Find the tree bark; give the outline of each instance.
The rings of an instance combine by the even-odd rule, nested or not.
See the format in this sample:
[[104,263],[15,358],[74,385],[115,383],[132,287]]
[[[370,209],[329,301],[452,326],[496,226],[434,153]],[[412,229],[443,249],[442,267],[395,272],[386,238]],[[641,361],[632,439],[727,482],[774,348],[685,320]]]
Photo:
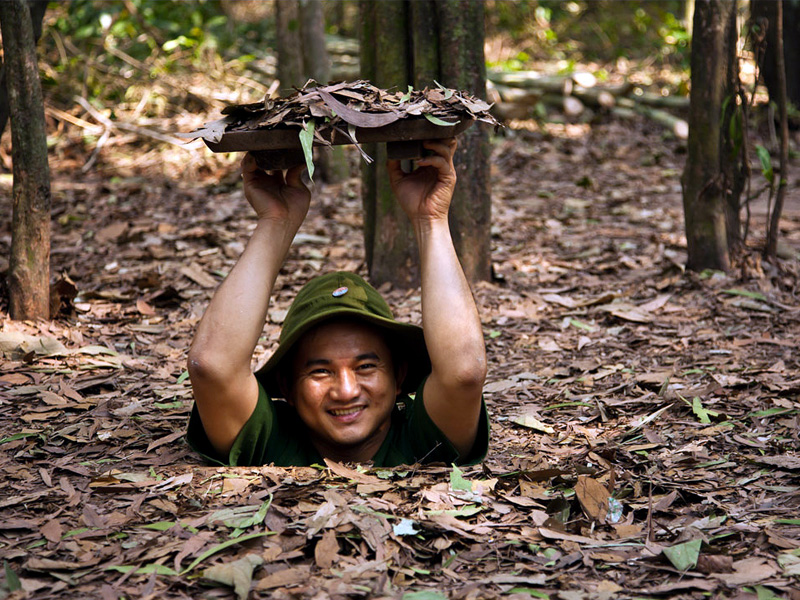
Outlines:
[[13,187],[12,240],[8,279],[10,316],[14,319],[49,318],[50,204],[51,200],[43,99],[39,75],[30,10],[25,0],[4,0],[0,5],[0,27],[2,31],[11,122],[13,173]]
[[688,256],[688,268],[693,270],[716,269],[726,271],[730,268],[725,209],[726,204],[725,177],[722,167],[724,156],[721,126],[721,117],[726,96],[730,95],[727,76],[729,62],[736,59],[728,43],[728,28],[735,27],[736,3],[725,0],[697,0],[693,23],[694,36],[691,52],[691,69],[692,85],[690,97],[688,154],[682,178],[684,211]]
[[300,8],[302,51],[304,76],[311,78],[321,84],[327,84],[330,77],[330,62],[325,43],[325,33],[323,9],[321,0],[300,0]]
[[416,0],[409,3],[409,28],[412,64],[412,85],[417,89],[435,86],[434,81],[440,77],[439,42],[438,22],[434,0]]
[[[364,149],[375,159],[372,164],[363,166],[364,175],[362,193],[365,217],[365,246],[371,280],[376,286],[387,281],[405,289],[419,284],[419,260],[412,227],[392,192],[386,167],[386,144],[376,144]],[[409,81],[407,5],[403,0],[385,0],[373,3],[369,0],[363,0],[362,5],[362,74],[379,87],[404,89]]]
[[772,260],[776,259],[780,220],[783,209],[785,193],[788,185],[788,174],[787,170],[789,149],[788,131],[787,82],[783,42],[783,7],[782,3],[776,3],[776,17],[774,21],[776,32],[776,39],[775,58],[778,82],[777,97],[780,114],[780,122],[781,136],[777,190],[775,204],[772,210],[772,214],[768,216],[767,238],[764,253],[766,257]]
[[736,256],[743,250],[743,243],[741,216],[741,199],[748,177],[748,170],[744,158],[746,154],[743,146],[747,143],[745,130],[747,122],[744,113],[747,109],[746,100],[740,92],[741,88],[737,46],[738,32],[736,21],[736,2],[731,2],[733,9],[724,24],[723,53],[727,59],[724,63],[724,99],[723,103],[721,131],[723,152],[721,166],[723,174],[725,202],[726,234],[729,255]]
[[[783,55],[785,67],[784,72],[787,99],[800,110],[800,0],[786,0],[781,2],[783,35],[781,37],[783,48]],[[770,99],[777,103],[780,96],[780,85],[778,76],[777,51],[778,45],[776,21],[778,6],[776,0],[751,0],[751,17],[756,20],[762,17],[767,19],[766,44],[765,53],[761,66],[763,80],[769,92]]]
[[[330,79],[331,63],[326,46],[324,12],[321,0],[300,0],[300,35],[302,42],[303,80],[312,79],[321,84],[327,84]],[[314,151],[314,161],[320,177],[325,182],[333,182],[346,178],[347,161],[343,148],[318,146]]]
[[[483,3],[477,0],[386,0],[379,2],[361,0],[361,54],[362,76],[380,87],[404,89],[409,83],[418,88],[435,85],[435,80],[448,87],[466,90],[485,99],[486,77],[483,51],[484,23]],[[418,255],[412,229],[406,217],[391,193],[385,167],[385,145],[364,148],[375,160],[374,165],[365,165],[362,170],[362,195],[365,215],[364,234],[366,253],[371,278],[376,285],[388,281],[400,287],[415,287],[419,281]],[[456,159],[458,181],[450,212],[450,225],[455,247],[467,277],[472,281],[490,278],[490,205],[488,160],[489,154],[488,133],[477,124],[460,135]]]
[[[491,276],[490,238],[491,222],[491,200],[489,174],[489,162],[490,150],[487,131],[482,124],[476,124],[461,135],[455,159],[458,180],[450,213],[450,223],[455,247],[465,273],[469,281],[488,280]],[[441,79],[440,83],[446,87],[465,90],[481,98],[486,98],[486,75],[483,45],[484,39],[484,6],[481,0],[437,0],[436,5],[438,14]]]
[[[43,21],[47,6],[49,0],[28,0],[31,17],[31,23],[33,28],[34,46],[41,36]],[[0,137],[3,133],[9,116],[9,109],[8,94],[5,81],[5,67],[0,60]]]
[[282,95],[290,93],[292,87],[301,87],[306,81],[303,74],[303,59],[300,17],[300,5],[299,0],[281,0],[275,3],[276,13],[276,36],[277,74],[282,91]]

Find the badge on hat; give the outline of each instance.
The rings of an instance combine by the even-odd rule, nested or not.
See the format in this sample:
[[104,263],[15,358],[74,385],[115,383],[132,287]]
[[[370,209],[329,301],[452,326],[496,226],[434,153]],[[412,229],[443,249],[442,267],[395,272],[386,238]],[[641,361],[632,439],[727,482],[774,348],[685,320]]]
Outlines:
[[342,286],[333,291],[332,294],[333,297],[340,297],[344,295],[348,292],[348,287],[344,286]]

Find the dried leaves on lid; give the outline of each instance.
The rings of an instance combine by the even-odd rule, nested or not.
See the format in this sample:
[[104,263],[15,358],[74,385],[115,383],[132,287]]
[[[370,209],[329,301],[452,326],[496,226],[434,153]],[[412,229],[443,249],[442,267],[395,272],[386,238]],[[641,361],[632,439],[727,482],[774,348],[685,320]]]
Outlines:
[[225,132],[294,128],[303,129],[306,123],[313,121],[315,126],[315,139],[325,145],[330,136],[324,134],[334,130],[347,131],[350,126],[362,128],[379,128],[403,119],[423,117],[436,124],[451,125],[466,119],[484,122],[499,126],[498,122],[489,112],[490,104],[463,91],[439,87],[420,90],[409,89],[405,92],[381,89],[364,80],[336,83],[322,86],[310,79],[306,86],[289,96],[256,103],[231,105],[223,109],[224,120],[209,124],[191,134],[216,143]]

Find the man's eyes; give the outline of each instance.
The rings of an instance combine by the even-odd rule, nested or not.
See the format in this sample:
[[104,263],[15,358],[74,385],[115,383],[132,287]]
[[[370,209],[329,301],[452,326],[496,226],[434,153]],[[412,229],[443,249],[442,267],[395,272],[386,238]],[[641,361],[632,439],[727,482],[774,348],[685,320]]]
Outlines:
[[[309,375],[318,377],[325,376],[331,376],[334,372],[330,369],[319,367],[320,368],[315,368],[309,371]],[[371,371],[378,368],[378,364],[374,362],[366,362],[356,365],[355,370],[361,372]]]

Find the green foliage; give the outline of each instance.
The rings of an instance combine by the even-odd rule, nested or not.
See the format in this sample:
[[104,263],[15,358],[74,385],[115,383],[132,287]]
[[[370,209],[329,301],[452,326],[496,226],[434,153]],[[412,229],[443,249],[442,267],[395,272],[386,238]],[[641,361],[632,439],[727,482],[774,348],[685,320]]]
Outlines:
[[65,101],[77,95],[100,100],[103,105],[128,100],[131,84],[139,81],[158,80],[165,75],[195,69],[223,68],[223,61],[243,62],[249,59],[247,49],[265,45],[274,36],[272,19],[263,19],[254,23],[239,21],[227,15],[229,8],[222,0],[133,0],[124,3],[111,0],[73,0],[66,3],[53,3],[46,16],[42,46],[48,57],[42,61],[45,71],[43,82],[51,87],[48,94]]
[[657,2],[642,0],[540,0],[536,2],[521,2],[513,0],[489,0],[486,4],[488,38],[498,34],[509,35],[521,52],[515,57],[495,66],[516,69],[527,68],[516,64],[521,55],[561,59],[565,58],[612,61],[619,58],[636,59],[656,59],[662,63],[676,65],[688,70],[690,37],[683,21],[684,2],[677,0],[664,0]]
[[774,172],[769,151],[762,145],[756,145],[756,152],[762,167],[762,174],[769,183],[773,185],[774,176]]

